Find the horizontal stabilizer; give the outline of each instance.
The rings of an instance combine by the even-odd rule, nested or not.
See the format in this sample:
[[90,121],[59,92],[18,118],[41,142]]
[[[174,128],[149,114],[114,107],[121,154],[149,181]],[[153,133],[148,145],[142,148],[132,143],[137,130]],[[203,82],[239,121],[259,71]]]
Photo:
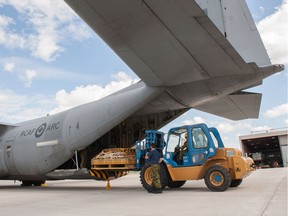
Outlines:
[[226,118],[233,120],[238,120],[250,118],[258,118],[262,94],[255,93],[245,92],[242,91],[237,93],[225,96],[199,106],[193,107],[195,109],[206,112]]

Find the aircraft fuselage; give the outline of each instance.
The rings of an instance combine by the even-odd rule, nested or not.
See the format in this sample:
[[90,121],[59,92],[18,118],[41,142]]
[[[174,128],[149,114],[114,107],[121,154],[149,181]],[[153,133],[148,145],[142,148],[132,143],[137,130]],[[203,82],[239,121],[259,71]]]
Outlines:
[[161,91],[161,88],[153,88],[137,83],[132,90],[119,92],[94,102],[89,103],[55,115],[48,116],[19,124],[19,126],[11,127],[3,135],[0,140],[0,178],[7,179],[19,179],[44,178],[43,175],[53,170],[72,157],[77,150],[82,150],[96,140],[105,133],[142,107],[146,103]]

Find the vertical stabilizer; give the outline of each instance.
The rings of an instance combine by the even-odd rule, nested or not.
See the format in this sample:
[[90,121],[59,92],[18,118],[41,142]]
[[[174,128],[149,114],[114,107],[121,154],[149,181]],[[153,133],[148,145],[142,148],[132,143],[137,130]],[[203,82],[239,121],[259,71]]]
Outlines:
[[264,66],[271,65],[271,63],[268,55],[261,38],[245,0],[195,0],[199,5],[233,46],[247,63],[251,62],[255,62],[259,66]]

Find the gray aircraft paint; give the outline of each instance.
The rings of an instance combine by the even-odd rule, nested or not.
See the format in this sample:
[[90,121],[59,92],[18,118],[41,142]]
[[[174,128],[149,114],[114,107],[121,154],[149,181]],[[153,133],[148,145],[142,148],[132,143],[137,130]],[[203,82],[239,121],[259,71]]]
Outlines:
[[0,159],[4,157],[5,163],[1,163],[0,175],[4,176],[7,174],[14,176],[32,176],[46,173],[54,169],[73,156],[75,150],[81,150],[105,133],[124,119],[135,112],[151,99],[161,92],[161,88],[148,87],[140,83],[136,83],[134,89],[129,91],[122,90],[122,92],[108,96],[100,100],[83,105],[61,113],[41,118],[31,122],[23,123],[19,126],[12,128],[5,134],[1,140],[1,154]]

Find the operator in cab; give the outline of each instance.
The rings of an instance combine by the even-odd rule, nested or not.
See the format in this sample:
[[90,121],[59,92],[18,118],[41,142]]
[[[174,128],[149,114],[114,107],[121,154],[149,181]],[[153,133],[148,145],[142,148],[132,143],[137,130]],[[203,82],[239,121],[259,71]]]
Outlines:
[[184,136],[185,140],[183,144],[180,148],[180,150],[178,156],[178,161],[177,159],[178,164],[183,164],[183,158],[184,154],[188,152],[188,145],[187,134],[186,132]]

